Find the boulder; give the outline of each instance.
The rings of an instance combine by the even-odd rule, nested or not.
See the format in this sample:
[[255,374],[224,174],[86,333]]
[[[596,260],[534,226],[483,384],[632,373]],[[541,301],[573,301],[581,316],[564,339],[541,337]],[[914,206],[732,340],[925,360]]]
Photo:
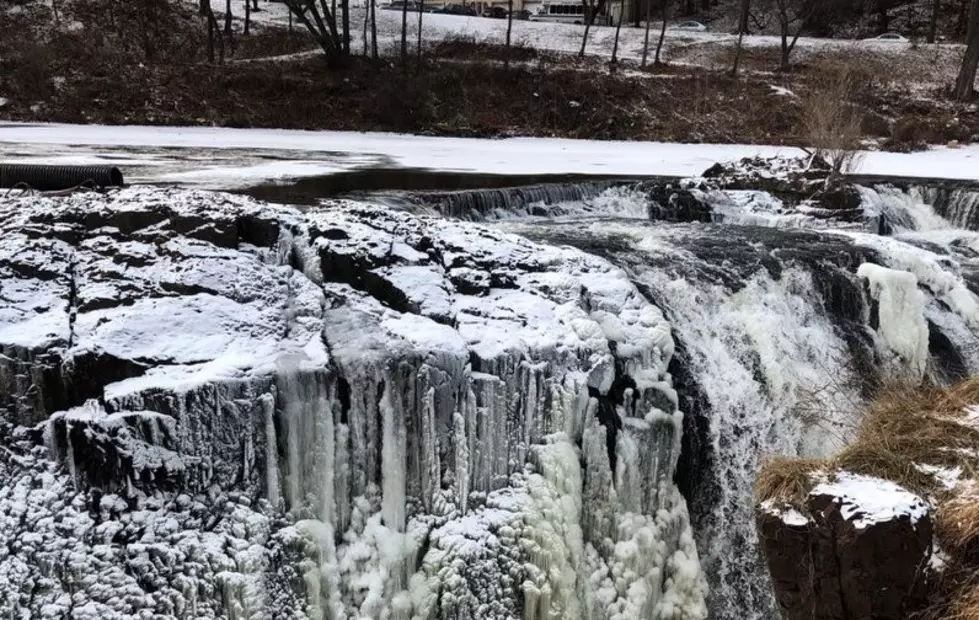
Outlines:
[[757,508],[756,517],[763,552],[767,561],[782,618],[786,620],[903,620],[925,603],[925,569],[931,557],[933,528],[927,501],[888,481],[845,473],[836,474],[835,480],[821,483],[811,491],[801,509],[766,501]]

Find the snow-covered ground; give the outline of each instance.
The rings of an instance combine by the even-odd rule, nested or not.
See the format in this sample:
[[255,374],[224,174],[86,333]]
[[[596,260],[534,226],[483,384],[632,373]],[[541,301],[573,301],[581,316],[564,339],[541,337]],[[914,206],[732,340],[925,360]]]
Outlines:
[[[121,167],[129,182],[174,182],[212,188],[243,187],[272,181],[281,182],[346,171],[375,168],[410,168],[475,173],[537,175],[560,174],[697,176],[716,162],[734,161],[751,156],[801,155],[799,149],[769,146],[653,143],[524,138],[493,140],[431,137],[375,133],[218,128],[147,127],[143,126],[110,127],[81,125],[0,123],[0,160],[12,163],[112,164]],[[886,176],[979,180],[979,145],[956,149],[938,148],[911,154],[867,152],[858,173]]]

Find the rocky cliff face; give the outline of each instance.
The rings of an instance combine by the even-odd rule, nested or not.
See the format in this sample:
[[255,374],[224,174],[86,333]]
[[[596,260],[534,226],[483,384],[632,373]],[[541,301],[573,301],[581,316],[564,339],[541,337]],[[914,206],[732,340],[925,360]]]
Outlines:
[[817,485],[809,494],[801,510],[767,501],[757,510],[757,521],[763,552],[766,557],[781,615],[786,620],[855,620],[864,618],[903,620],[923,606],[927,595],[926,582],[934,549],[932,521],[926,501],[887,481],[840,472],[833,481]]
[[350,204],[308,213],[207,193],[144,189],[57,199],[16,197],[0,202],[0,453],[0,616],[15,618],[547,618],[698,618],[704,616],[704,587],[684,501],[672,481],[679,455],[682,420],[667,368],[674,350],[669,326],[619,268],[576,250],[546,246],[488,229]]

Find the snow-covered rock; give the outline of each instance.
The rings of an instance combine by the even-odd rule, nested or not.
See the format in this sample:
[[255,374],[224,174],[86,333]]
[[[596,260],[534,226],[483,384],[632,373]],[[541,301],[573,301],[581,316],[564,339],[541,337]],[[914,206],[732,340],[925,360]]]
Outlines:
[[901,620],[922,606],[926,596],[924,567],[934,560],[933,528],[928,501],[889,481],[847,472],[838,472],[814,486],[801,509],[769,500],[762,503],[756,513],[762,548],[768,564],[782,617],[791,620],[807,618],[855,620],[868,617]]
[[9,617],[334,618],[526,617],[695,618],[704,617],[704,583],[684,501],[672,481],[680,449],[682,418],[667,368],[674,350],[670,327],[621,270],[602,259],[481,227],[350,203],[305,212],[218,194],[144,188],[57,198],[17,195],[0,200],[0,439],[8,446],[0,481],[0,613]]

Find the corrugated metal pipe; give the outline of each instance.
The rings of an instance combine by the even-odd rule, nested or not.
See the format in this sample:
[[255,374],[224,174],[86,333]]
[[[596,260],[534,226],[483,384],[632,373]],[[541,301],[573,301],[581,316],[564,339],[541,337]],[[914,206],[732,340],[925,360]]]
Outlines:
[[29,188],[39,191],[57,191],[71,189],[82,186],[101,188],[122,186],[124,182],[122,173],[118,168],[110,166],[7,164],[0,163],[0,188]]

